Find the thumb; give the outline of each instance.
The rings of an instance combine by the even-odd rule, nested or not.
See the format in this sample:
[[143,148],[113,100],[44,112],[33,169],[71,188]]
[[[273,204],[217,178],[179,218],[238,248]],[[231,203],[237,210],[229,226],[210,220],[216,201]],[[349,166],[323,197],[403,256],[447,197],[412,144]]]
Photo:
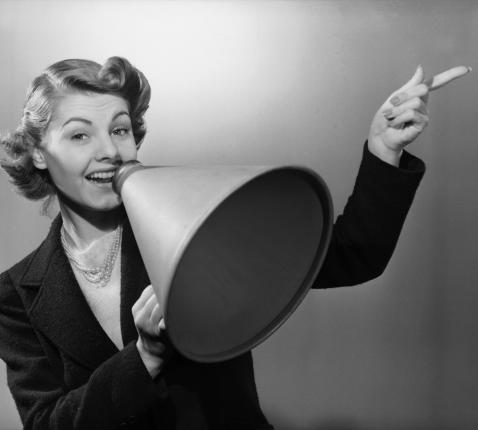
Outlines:
[[415,86],[423,82],[424,78],[424,74],[423,67],[419,65],[411,79],[395,92],[400,92],[404,90],[406,90]]

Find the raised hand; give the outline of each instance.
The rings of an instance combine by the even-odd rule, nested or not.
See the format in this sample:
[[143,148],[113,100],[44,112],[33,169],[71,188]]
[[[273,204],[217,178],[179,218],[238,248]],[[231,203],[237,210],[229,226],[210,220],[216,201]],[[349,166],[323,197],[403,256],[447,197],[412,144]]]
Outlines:
[[463,66],[454,67],[429,79],[425,79],[423,68],[419,65],[412,78],[404,85],[393,93],[389,97],[376,113],[371,124],[368,142],[369,150],[384,161],[394,165],[398,166],[401,154],[404,147],[414,141],[427,125],[429,120],[427,105],[429,93],[470,72],[471,68]]

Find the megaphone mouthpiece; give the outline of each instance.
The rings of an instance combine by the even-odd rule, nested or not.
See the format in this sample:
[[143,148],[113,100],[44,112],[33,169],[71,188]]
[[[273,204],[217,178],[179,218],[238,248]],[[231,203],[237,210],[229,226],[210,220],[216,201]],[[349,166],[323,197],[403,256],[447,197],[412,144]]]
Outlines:
[[135,171],[144,167],[138,160],[130,160],[123,163],[116,171],[113,177],[112,184],[113,191],[120,195],[122,186],[127,177]]

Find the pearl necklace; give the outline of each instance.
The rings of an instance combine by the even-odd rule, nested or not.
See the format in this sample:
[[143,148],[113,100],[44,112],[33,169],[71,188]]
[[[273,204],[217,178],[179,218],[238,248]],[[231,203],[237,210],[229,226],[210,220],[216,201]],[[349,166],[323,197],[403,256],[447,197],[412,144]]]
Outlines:
[[112,243],[101,266],[93,267],[89,267],[84,265],[79,257],[74,255],[76,251],[68,242],[65,235],[65,230],[63,225],[61,229],[61,240],[65,253],[72,264],[76,268],[77,268],[87,281],[93,284],[98,288],[103,287],[110,281],[115,262],[121,245],[122,228],[121,224],[114,230],[114,238]]

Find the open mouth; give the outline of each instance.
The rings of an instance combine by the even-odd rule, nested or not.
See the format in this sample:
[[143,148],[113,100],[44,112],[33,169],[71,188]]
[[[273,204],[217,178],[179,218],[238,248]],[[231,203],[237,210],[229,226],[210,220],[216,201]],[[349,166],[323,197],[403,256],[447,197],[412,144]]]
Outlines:
[[86,176],[86,179],[91,182],[98,184],[102,184],[111,183],[114,175],[115,174],[115,170],[110,170],[112,171],[100,172],[95,172],[91,174]]

